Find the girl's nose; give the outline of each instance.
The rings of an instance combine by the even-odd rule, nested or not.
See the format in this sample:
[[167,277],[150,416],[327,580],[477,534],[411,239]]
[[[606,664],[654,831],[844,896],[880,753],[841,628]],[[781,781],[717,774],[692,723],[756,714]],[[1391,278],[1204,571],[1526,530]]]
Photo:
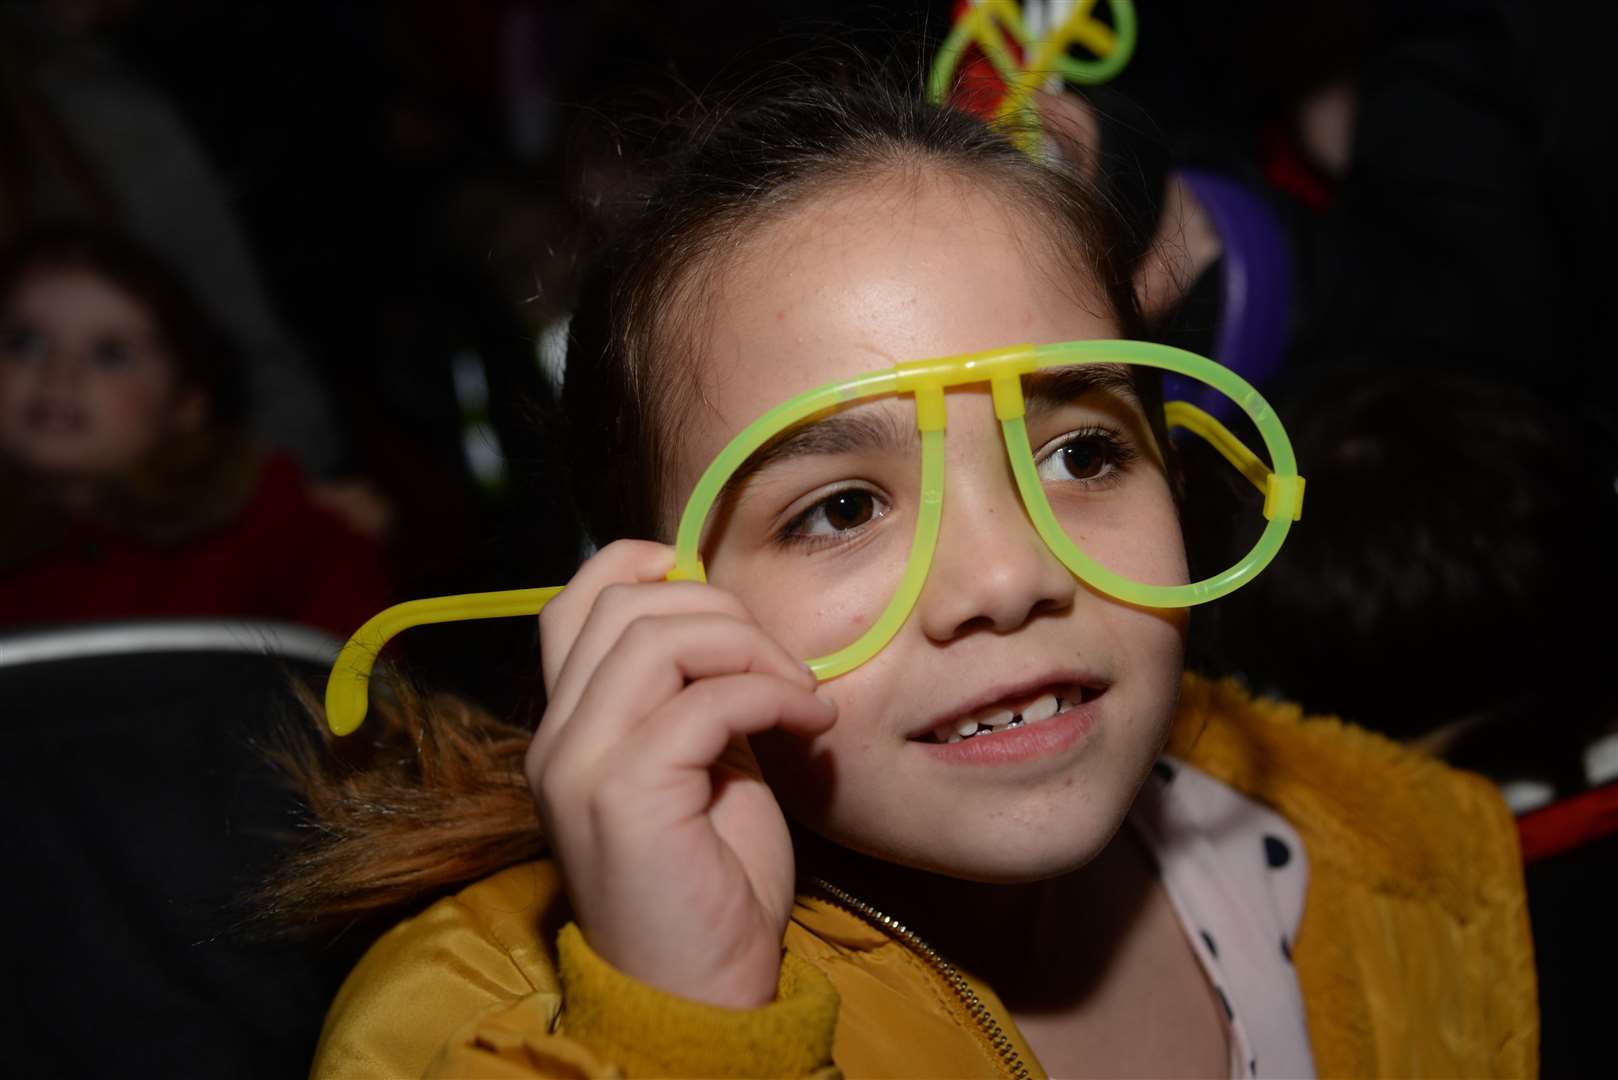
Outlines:
[[1078,585],[1074,577],[1042,541],[1024,511],[1008,471],[1003,479],[984,476],[984,483],[945,480],[944,511],[933,564],[917,605],[921,627],[932,640],[943,642],[983,629],[1003,633],[1016,629],[1038,614],[1062,610],[1073,604]]
[[59,350],[52,349],[36,361],[40,383],[49,388],[61,390],[71,389],[80,381],[83,365],[77,358],[65,354]]

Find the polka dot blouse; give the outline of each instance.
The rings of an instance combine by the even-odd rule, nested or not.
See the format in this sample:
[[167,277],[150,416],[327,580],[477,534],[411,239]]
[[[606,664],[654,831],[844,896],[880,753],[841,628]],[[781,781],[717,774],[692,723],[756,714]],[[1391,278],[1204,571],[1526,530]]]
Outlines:
[[1314,1078],[1315,1074],[1302,997],[1291,961],[1291,946],[1302,912],[1308,877],[1307,857],[1295,831],[1281,816],[1181,761],[1160,759],[1128,818],[1156,859],[1165,890],[1228,1020],[1232,1077]]

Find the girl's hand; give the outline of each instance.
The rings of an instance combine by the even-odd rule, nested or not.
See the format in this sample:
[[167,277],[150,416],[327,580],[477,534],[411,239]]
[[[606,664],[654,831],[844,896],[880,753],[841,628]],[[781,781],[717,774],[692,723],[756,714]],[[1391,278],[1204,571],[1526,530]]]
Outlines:
[[619,541],[593,556],[540,616],[543,669],[549,704],[526,757],[525,772],[564,875],[579,925],[597,954],[627,975],[686,998],[729,1007],[757,1007],[775,997],[782,938],[795,893],[794,860],[786,822],[744,738],[775,727],[807,737],[822,733],[836,721],[836,706],[815,694],[816,678],[761,629],[733,595],[706,584],[662,581],[674,561],[671,548],[646,542]]

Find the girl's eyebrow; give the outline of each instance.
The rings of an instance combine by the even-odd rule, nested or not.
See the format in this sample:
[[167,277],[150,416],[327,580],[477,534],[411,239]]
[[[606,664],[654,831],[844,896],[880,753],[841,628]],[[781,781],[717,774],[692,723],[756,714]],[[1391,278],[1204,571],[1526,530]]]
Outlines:
[[856,453],[915,453],[917,441],[913,422],[905,418],[902,411],[891,409],[856,409],[830,415],[820,420],[801,425],[781,434],[753,454],[726,482],[726,490],[738,487],[754,474],[788,460],[816,456],[832,456]]
[[[735,489],[759,472],[791,459],[859,453],[916,453],[918,441],[913,423],[898,409],[855,409],[798,426],[780,435],[756,452],[726,481],[725,490]],[[1024,396],[1030,411],[1050,410],[1066,405],[1089,393],[1105,390],[1139,406],[1139,393],[1130,369],[1125,365],[1089,364],[1036,372],[1023,376]]]
[[1044,370],[1025,375],[1023,381],[1024,396],[1030,411],[1048,410],[1072,403],[1087,394],[1099,391],[1119,397],[1136,406],[1142,405],[1139,389],[1131,367],[1117,364],[1085,364],[1070,367]]

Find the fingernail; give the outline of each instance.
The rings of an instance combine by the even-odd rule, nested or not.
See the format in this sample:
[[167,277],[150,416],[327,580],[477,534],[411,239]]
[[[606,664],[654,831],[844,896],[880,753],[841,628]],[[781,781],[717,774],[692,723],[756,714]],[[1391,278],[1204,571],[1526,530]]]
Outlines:
[[837,703],[827,693],[823,692],[817,691],[815,697],[835,712],[838,708]]

